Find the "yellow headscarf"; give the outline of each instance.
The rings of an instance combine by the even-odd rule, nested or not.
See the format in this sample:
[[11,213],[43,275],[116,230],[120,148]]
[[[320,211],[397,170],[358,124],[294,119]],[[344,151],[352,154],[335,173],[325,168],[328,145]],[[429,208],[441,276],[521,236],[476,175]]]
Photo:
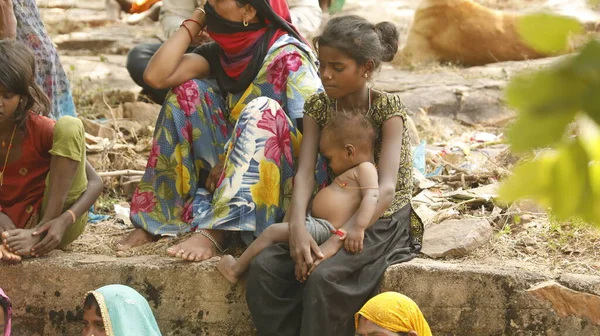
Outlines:
[[355,324],[357,329],[360,315],[377,325],[393,332],[408,332],[412,330],[416,331],[419,336],[432,336],[429,326],[417,304],[411,299],[406,296],[396,292],[385,292],[374,297],[367,302],[355,316]]

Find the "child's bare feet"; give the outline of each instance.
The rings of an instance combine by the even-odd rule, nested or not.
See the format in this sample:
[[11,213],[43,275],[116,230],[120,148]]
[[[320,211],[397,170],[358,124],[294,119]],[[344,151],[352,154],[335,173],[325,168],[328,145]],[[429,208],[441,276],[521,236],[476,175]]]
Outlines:
[[0,261],[11,263],[17,263],[21,261],[21,257],[9,251],[8,250],[4,245],[0,244]]
[[229,255],[224,255],[218,264],[217,263],[217,268],[222,275],[232,284],[236,285],[239,281],[242,274],[237,268],[237,261],[233,256]]
[[42,237],[40,236],[33,236],[32,233],[36,230],[30,229],[18,229],[16,230],[6,231],[2,233],[2,238],[3,244],[7,247],[9,251],[22,257],[27,257],[32,255],[31,248],[41,241]]

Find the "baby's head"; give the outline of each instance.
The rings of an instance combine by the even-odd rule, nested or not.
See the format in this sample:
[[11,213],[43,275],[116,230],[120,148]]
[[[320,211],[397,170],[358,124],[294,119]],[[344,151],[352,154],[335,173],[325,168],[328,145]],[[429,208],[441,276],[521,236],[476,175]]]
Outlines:
[[362,111],[355,110],[353,111],[339,111],[334,114],[332,118],[322,130],[320,142],[320,152],[328,159],[330,168],[338,175],[364,162],[373,162],[374,156],[375,141],[377,137],[377,132],[370,118],[365,115]]
[[82,336],[88,336],[92,335],[97,336],[102,336],[106,335],[104,323],[102,318],[102,314],[98,303],[96,299],[92,293],[87,295],[87,296],[84,302],[84,314],[83,318],[84,322],[84,327],[82,332]]

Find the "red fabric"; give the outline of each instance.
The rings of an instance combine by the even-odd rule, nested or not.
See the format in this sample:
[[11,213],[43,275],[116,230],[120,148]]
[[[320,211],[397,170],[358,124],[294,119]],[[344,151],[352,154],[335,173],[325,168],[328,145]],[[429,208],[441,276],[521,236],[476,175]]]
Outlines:
[[[233,61],[237,55],[245,55],[266,32],[268,28],[264,28],[256,31],[246,32],[242,32],[231,34],[220,34],[208,31],[211,38],[220,46],[223,51],[225,58],[221,58],[221,62],[224,70],[230,78],[238,79],[249,63],[252,55]],[[270,0],[270,4],[274,12],[292,26],[289,8],[285,0]],[[278,29],[269,42],[269,48],[283,35],[288,33],[282,29]],[[268,26],[271,22],[267,20],[264,21]]]
[[22,145],[20,158],[8,164],[5,170],[4,182],[0,195],[0,210],[11,219],[17,228],[24,228],[33,214],[39,213],[42,204],[45,187],[45,180],[49,170],[51,157],[50,152],[53,142],[53,134],[55,122],[48,118],[31,113],[25,125],[26,131]]

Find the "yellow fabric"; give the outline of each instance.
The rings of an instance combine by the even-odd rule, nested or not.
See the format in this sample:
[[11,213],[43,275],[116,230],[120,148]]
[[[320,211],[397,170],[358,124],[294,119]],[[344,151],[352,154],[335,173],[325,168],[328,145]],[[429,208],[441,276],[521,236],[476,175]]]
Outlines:
[[[87,188],[88,183],[86,169],[85,131],[81,120],[68,116],[64,116],[58,120],[54,128],[53,139],[53,145],[49,153],[54,156],[64,157],[72,160],[78,162],[78,167],[74,177],[64,205],[63,212],[70,208],[79,198]],[[59,247],[62,248],[68,245],[75,240],[78,236],[82,234],[87,223],[88,216],[87,211],[83,216],[79,217],[76,222],[68,228]],[[49,182],[50,174],[47,175],[46,182],[46,186],[42,207],[42,213],[45,210],[49,195]]]
[[396,292],[386,292],[378,295],[368,301],[355,316],[355,320],[356,328],[358,328],[359,317],[361,316],[381,327],[393,332],[408,332],[412,330],[417,332],[419,336],[432,336],[429,326],[417,304],[411,299],[404,295]]

